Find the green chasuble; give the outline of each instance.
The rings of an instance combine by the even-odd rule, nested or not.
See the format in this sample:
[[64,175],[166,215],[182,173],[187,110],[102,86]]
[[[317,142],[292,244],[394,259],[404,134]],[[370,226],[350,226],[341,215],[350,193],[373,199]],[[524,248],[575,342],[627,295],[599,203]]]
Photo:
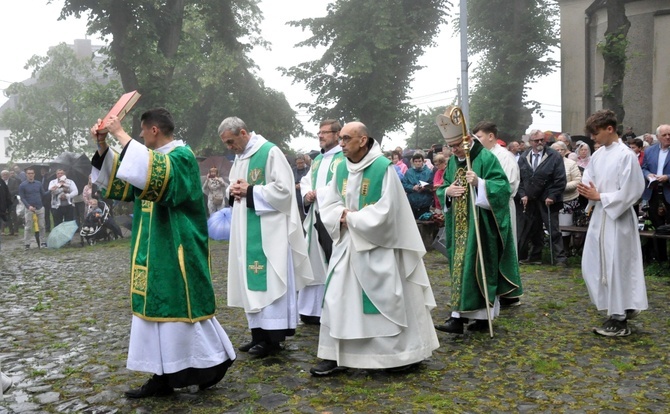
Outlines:
[[149,149],[149,172],[144,191],[116,178],[121,158],[111,151],[106,155],[115,157],[108,188],[103,193],[105,197],[126,201],[135,201],[134,208],[131,249],[131,302],[133,314],[143,319],[158,322],[195,322],[213,317],[215,309],[215,298],[210,273],[208,237],[205,207],[202,196],[199,168],[193,152],[186,146],[177,146],[165,154]]
[[[511,192],[508,180],[497,158],[476,140],[470,153],[472,168],[476,175],[485,180],[486,194],[491,210],[477,208],[479,225],[488,290],[488,295],[491,307],[496,296],[519,297],[522,292],[508,202]],[[466,160],[460,161],[453,155],[444,174],[444,182],[437,192],[442,204],[450,207],[445,216],[446,247],[448,253],[451,277],[451,303],[454,311],[473,311],[486,307],[482,286],[482,274],[479,262],[474,220],[469,187],[465,179],[467,169]],[[468,190],[463,196],[450,199],[446,196],[446,188],[457,181]]]
[[[383,180],[391,161],[384,157],[379,157],[363,171],[363,178],[360,186],[359,201],[358,207],[359,211],[368,205],[374,204],[381,198],[383,186]],[[341,162],[337,167],[337,188],[346,206],[346,194],[348,178],[348,171],[346,162]],[[379,314],[380,312],[375,306],[369,298],[364,290],[362,294],[363,310],[364,314]]]

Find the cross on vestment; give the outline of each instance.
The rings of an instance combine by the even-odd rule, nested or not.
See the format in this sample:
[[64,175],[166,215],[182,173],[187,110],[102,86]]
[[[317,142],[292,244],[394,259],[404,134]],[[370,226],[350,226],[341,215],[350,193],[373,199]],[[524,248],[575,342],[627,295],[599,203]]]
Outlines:
[[262,266],[258,261],[256,261],[252,264],[254,265],[249,265],[249,269],[254,271],[255,274],[258,274],[260,270],[263,270],[264,268],[263,264]]

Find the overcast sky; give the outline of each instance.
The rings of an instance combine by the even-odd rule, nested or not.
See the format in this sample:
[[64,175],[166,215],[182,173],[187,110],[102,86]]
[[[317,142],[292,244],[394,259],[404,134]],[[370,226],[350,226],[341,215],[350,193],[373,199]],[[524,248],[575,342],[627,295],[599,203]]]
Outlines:
[[[46,0],[26,0],[14,1],[4,0],[2,7],[3,22],[0,26],[0,60],[0,89],[4,89],[12,82],[25,80],[31,73],[23,68],[29,58],[34,55],[45,55],[49,47],[64,42],[71,44],[74,39],[85,37],[86,21],[70,18],[65,21],[57,21],[63,0],[55,0],[49,5]],[[264,38],[272,42],[272,50],[255,50],[252,57],[260,67],[260,75],[268,86],[283,92],[292,106],[313,100],[302,84],[291,85],[291,79],[282,77],[275,69],[279,66],[289,67],[318,57],[320,52],[311,48],[296,48],[292,46],[308,36],[299,29],[285,26],[286,21],[325,15],[328,0],[265,0],[260,4],[264,14],[264,22],[261,29]],[[445,24],[437,41],[438,46],[426,52],[419,63],[426,67],[417,73],[412,84],[411,103],[422,109],[449,104],[456,94],[455,90],[460,73],[459,38],[452,36],[452,27]],[[529,97],[541,103],[545,118],[534,115],[533,123],[529,129],[560,130],[560,74],[556,72],[532,86]],[[405,137],[412,132],[412,126],[408,124],[406,132],[393,133],[384,143],[384,148],[393,148],[397,145],[403,145]],[[295,139],[293,145],[295,149],[303,150],[318,149],[317,139]],[[299,118],[309,131],[317,130],[318,125],[311,125],[308,114],[298,109]],[[3,94],[0,98],[0,105],[6,100]],[[97,39],[93,39],[94,44],[102,43]],[[554,59],[559,59],[557,50]]]

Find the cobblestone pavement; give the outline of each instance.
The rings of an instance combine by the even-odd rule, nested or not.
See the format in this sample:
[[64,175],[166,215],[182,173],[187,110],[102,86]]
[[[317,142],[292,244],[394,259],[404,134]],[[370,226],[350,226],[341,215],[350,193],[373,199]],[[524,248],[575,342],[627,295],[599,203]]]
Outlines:
[[[141,384],[148,375],[127,370],[125,366],[130,319],[127,239],[80,248],[76,239],[73,247],[24,251],[20,239],[3,237],[0,255],[0,355],[2,370],[16,382],[0,403],[0,413],[38,412],[127,413],[262,413],[266,412],[343,413],[348,412],[415,413],[469,412],[474,413],[557,413],[667,412],[670,401],[668,359],[670,349],[667,299],[670,293],[669,278],[657,275],[647,278],[651,309],[632,322],[634,334],[625,338],[601,338],[590,331],[604,320],[591,304],[574,258],[566,270],[546,265],[521,268],[526,292],[520,307],[504,310],[495,324],[495,337],[491,340],[486,333],[467,333],[461,336],[439,333],[441,347],[426,361],[409,373],[395,374],[369,370],[352,370],[330,378],[312,378],[307,371],[315,363],[319,328],[301,325],[280,354],[259,361],[241,352],[223,381],[211,390],[183,389],[169,397],[136,401],[124,399],[123,391]],[[242,310],[225,307],[225,266],[227,243],[212,243],[213,279],[219,302],[218,318],[236,346],[250,339]],[[439,307],[433,311],[434,321],[441,322],[447,317],[449,283],[446,276],[447,261],[435,251],[425,257]]]

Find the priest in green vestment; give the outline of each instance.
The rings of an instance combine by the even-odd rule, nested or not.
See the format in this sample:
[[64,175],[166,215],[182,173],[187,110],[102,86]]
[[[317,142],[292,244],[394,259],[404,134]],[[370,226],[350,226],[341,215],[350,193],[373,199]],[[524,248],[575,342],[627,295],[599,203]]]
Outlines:
[[[499,313],[499,295],[512,298],[521,296],[522,291],[508,201],[512,191],[507,177],[496,156],[482,146],[480,142],[462,134],[462,126],[451,123],[449,117],[439,117],[438,124],[447,144],[452,150],[453,154],[444,173],[444,182],[437,192],[440,202],[448,209],[445,215],[446,248],[448,253],[451,279],[451,297],[452,315],[443,325],[437,325],[436,329],[446,332],[462,334],[466,323],[472,318],[475,322],[467,328],[472,331],[488,330],[488,317],[482,276],[485,274],[491,319]],[[474,188],[482,252],[478,249],[471,193]],[[471,161],[471,171],[468,167],[464,145],[466,139],[470,144],[469,156]],[[480,265],[479,254],[484,258],[484,272]]]
[[197,385],[204,390],[220,381],[235,357],[234,349],[224,330],[214,317],[215,299],[209,268],[209,251],[205,208],[200,189],[199,167],[192,150],[181,141],[173,139],[174,123],[169,112],[161,108],[147,110],[141,117],[141,134],[144,144],[132,139],[123,129],[117,117],[112,117],[104,126],[123,148],[120,154],[109,148],[106,141],[107,133],[98,133],[96,124],[90,131],[98,143],[98,150],[93,158],[92,180],[100,186],[105,198],[134,202],[134,209],[131,242],[131,275],[130,286],[132,318],[127,368],[155,374],[141,388],[126,392],[126,397],[135,398],[169,395],[176,388]]

